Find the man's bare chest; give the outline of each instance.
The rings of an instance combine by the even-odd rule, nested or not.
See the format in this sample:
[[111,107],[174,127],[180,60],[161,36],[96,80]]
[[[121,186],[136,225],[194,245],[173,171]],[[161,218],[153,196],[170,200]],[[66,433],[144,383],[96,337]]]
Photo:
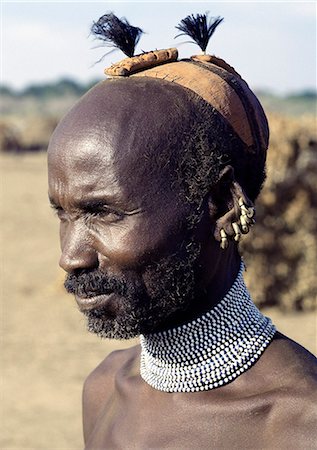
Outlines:
[[[87,407],[84,411],[86,443],[86,449],[148,449],[229,449],[281,449],[316,448],[316,419],[315,382],[310,374],[313,368],[306,373],[289,370],[295,365],[287,366],[290,357],[283,358],[288,349],[279,349],[277,340],[276,346],[272,345],[256,365],[233,382],[221,388],[203,392],[191,393],[173,393],[161,392],[152,388],[141,379],[139,372],[139,359],[133,355],[115,371],[113,367],[112,378],[102,375],[87,391]],[[303,368],[302,360],[295,367]],[[112,360],[111,367],[115,366]]]
[[[116,392],[108,401],[96,421],[87,443],[86,450],[95,448],[108,449],[181,449],[197,448],[201,449],[220,448],[252,448],[261,448],[261,443],[267,440],[267,423],[272,411],[271,404],[266,400],[251,403],[245,400],[235,401],[209,401],[198,395],[195,399],[192,394],[166,394],[161,396],[156,392],[150,397],[141,394],[128,397]],[[192,396],[190,400],[187,395]]]

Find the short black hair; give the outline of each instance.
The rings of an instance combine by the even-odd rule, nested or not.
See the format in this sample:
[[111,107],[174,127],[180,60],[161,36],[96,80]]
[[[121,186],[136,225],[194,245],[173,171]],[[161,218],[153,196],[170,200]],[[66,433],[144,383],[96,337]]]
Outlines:
[[[176,178],[186,201],[197,208],[201,205],[204,198],[212,186],[217,183],[221,170],[227,165],[231,165],[234,170],[235,179],[242,187],[249,198],[254,202],[261,191],[266,175],[265,165],[266,159],[266,150],[262,149],[256,151],[245,144],[232,127],[221,115],[216,109],[196,94],[188,90],[188,94],[191,98],[190,122],[187,117],[182,123],[180,119],[180,126],[171,139],[169,154],[171,160],[176,153],[176,161],[171,163],[176,173]],[[171,152],[171,147],[178,147],[176,152]]]

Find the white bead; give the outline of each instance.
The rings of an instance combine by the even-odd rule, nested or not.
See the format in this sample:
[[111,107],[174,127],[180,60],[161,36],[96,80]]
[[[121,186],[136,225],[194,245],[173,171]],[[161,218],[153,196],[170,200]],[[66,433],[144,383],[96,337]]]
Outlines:
[[243,265],[235,282],[225,297],[215,308],[188,324],[164,332],[140,336],[141,354],[140,373],[144,380],[156,389],[168,392],[194,392],[216,388],[233,380],[251,366],[259,357],[271,341],[275,332],[275,328],[269,319],[263,316],[253,303],[245,286],[242,275]]

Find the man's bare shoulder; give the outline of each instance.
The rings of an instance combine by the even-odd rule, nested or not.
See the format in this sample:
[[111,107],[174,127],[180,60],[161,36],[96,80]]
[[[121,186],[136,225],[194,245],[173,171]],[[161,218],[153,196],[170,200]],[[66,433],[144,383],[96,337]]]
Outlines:
[[287,337],[277,332],[274,340],[254,367],[254,371],[250,370],[249,373],[255,375],[255,379],[262,379],[262,385],[265,396],[272,399],[276,408],[280,410],[279,416],[280,420],[286,419],[285,424],[285,429],[289,429],[292,422],[291,417],[296,418],[292,426],[311,423],[317,419],[317,411],[316,407],[317,399],[317,359],[307,350],[299,344]]
[[269,348],[270,350],[269,355],[275,363],[274,366],[279,367],[284,373],[286,372],[290,373],[290,377],[298,377],[303,378],[312,382],[317,382],[317,360],[315,356],[299,344],[286,336],[278,332]]
[[287,448],[287,444],[291,440],[292,444],[289,448],[314,448],[317,437],[316,427],[317,419],[317,360],[314,355],[299,344],[278,332],[276,337],[259,362],[265,363],[268,382],[272,384],[272,390],[269,394],[269,398],[273,399],[271,414],[271,420],[277,430],[284,430],[279,432],[279,438],[280,448]]
[[84,383],[83,390],[83,412],[84,434],[85,440],[92,430],[97,418],[113,397],[115,389],[115,381],[117,373],[119,372],[127,366],[135,366],[135,361],[137,360],[140,353],[140,347],[139,345],[126,349],[113,351],[89,374]]
[[100,392],[102,390],[109,392],[109,389],[114,382],[116,374],[124,367],[129,364],[133,364],[139,356],[140,352],[140,347],[141,346],[137,345],[130,348],[120,350],[116,350],[112,352],[89,374],[84,383],[84,393],[85,391],[89,394],[94,393],[96,389]]
[[272,342],[261,357],[254,367],[245,374],[245,378],[250,384],[254,379],[256,388],[258,389],[258,380],[262,380],[261,385],[264,391],[280,393],[284,398],[294,396],[296,397],[300,392],[303,397],[306,393],[308,399],[312,392],[316,393],[317,381],[317,360],[314,355],[299,344],[282,334],[277,332]]

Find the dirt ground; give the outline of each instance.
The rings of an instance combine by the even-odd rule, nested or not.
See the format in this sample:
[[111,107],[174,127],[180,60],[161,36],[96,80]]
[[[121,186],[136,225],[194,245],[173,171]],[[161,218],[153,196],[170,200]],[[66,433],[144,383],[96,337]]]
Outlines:
[[[75,306],[73,298],[62,291],[63,275],[57,265],[59,255],[58,238],[58,221],[48,206],[46,172],[46,155],[43,153],[25,156],[1,156],[2,188],[1,227],[2,249],[2,297],[1,346],[2,359],[1,366],[1,421],[2,427],[0,449],[66,450],[83,448],[81,425],[81,390],[84,378],[110,350],[126,346],[127,342],[102,341],[85,331],[84,321]],[[316,354],[316,316],[312,313],[301,313],[285,314],[275,309],[265,310],[280,330]]]

